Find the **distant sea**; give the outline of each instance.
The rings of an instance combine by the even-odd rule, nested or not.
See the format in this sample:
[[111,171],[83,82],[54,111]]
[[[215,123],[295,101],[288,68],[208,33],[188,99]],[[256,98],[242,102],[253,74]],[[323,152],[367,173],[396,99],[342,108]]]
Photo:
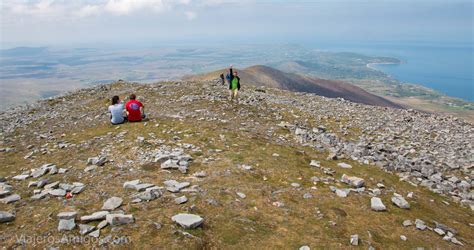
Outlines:
[[398,58],[404,62],[401,64],[385,64],[373,65],[374,68],[381,70],[396,79],[402,82],[413,83],[425,86],[431,88],[448,95],[470,101],[474,101],[474,44],[467,44],[445,43],[441,44],[440,43],[380,43],[364,44],[360,43],[342,44],[338,43],[319,45],[312,45],[311,47],[332,51],[344,51],[355,52],[373,56],[385,56]]

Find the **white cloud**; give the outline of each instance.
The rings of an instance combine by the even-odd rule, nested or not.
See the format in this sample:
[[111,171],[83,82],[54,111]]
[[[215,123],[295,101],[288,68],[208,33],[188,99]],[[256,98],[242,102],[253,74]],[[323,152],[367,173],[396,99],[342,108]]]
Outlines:
[[195,19],[199,10],[211,6],[249,2],[252,0],[22,0],[1,0],[3,5],[0,11],[1,16],[10,15],[24,17],[45,17],[49,18],[54,17],[72,17],[81,18],[99,14],[100,13],[108,13],[116,15],[128,15],[149,11],[157,13],[174,10],[184,11],[186,18],[190,20]]
[[87,5],[83,7],[75,14],[79,17],[85,17],[97,15],[101,12],[101,8],[99,6],[95,5]]
[[197,17],[197,13],[192,11],[185,11],[184,13],[185,15],[188,20],[193,20]]
[[144,10],[149,9],[158,12],[162,11],[168,7],[165,1],[161,0],[109,0],[105,6],[105,10],[117,14],[128,14],[135,11]]
[[9,15],[24,17],[45,17],[49,18],[54,17],[72,17],[81,18],[99,14],[100,13],[109,13],[115,15],[130,15],[142,12],[150,12],[158,13],[166,11],[177,10],[184,11],[186,18],[190,20],[195,19],[199,10],[208,6],[220,5],[239,2],[236,0],[27,0],[23,1],[13,0],[1,0],[3,5],[0,14],[4,16]]
[[[19,15],[52,15],[62,7],[60,6],[53,5],[55,1],[53,0],[39,0],[41,1],[29,2],[7,1],[5,2],[3,7],[10,10],[13,13]],[[2,7],[2,12],[4,11]]]

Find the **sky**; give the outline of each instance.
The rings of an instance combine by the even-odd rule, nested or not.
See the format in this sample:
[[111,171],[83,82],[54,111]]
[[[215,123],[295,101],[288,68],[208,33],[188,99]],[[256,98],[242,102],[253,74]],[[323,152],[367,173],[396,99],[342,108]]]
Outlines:
[[266,43],[310,43],[314,41],[413,41],[474,43],[473,26],[474,0],[283,0],[1,0],[0,45],[4,48],[23,46],[91,46],[128,45],[145,46],[163,43],[188,43],[193,44],[228,43],[243,44]]

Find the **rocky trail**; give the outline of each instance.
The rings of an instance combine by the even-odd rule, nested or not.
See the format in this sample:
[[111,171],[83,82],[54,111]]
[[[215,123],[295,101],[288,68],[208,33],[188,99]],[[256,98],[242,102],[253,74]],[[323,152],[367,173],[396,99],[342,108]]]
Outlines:
[[[474,174],[473,125],[457,118],[432,115],[410,110],[394,109],[370,106],[308,94],[261,87],[244,87],[238,103],[228,102],[226,88],[213,81],[189,81],[142,84],[120,81],[81,90],[0,113],[1,142],[0,147],[0,246],[58,249],[77,247],[172,248],[269,248],[297,249],[326,248],[404,249],[409,248],[474,248]],[[145,105],[149,121],[111,126],[108,120],[107,107],[112,95],[127,96],[135,92]]]

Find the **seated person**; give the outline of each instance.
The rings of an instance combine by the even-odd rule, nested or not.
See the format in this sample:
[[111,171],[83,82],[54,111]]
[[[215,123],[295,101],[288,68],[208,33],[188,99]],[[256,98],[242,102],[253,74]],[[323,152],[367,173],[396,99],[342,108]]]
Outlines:
[[127,102],[125,106],[127,111],[128,121],[133,122],[139,122],[146,117],[144,111],[144,105],[140,102],[136,100],[136,95],[131,93],[130,97],[130,101]]
[[112,101],[112,105],[109,106],[108,111],[110,112],[111,116],[111,123],[114,125],[116,125],[124,123],[126,121],[127,117],[124,116],[124,106],[119,97],[120,96],[113,96]]

